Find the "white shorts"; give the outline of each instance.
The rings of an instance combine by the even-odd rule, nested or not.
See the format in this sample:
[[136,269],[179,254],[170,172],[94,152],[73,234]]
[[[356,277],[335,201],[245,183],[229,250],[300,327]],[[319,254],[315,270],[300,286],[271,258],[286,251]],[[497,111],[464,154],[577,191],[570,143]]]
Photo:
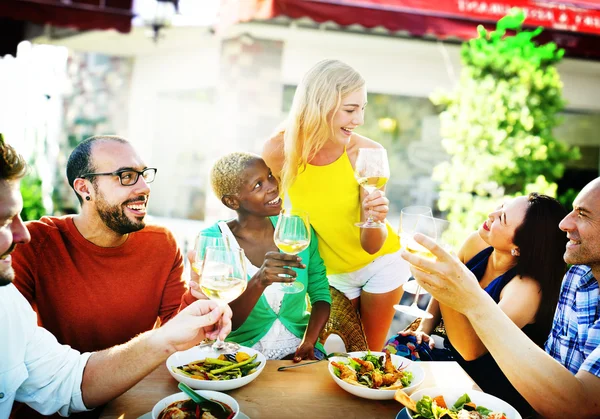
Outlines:
[[351,300],[359,297],[363,290],[370,293],[377,294],[387,293],[396,289],[406,282],[411,276],[408,262],[400,257],[401,250],[397,252],[380,256],[364,267],[354,272],[328,275],[330,285],[342,292]]

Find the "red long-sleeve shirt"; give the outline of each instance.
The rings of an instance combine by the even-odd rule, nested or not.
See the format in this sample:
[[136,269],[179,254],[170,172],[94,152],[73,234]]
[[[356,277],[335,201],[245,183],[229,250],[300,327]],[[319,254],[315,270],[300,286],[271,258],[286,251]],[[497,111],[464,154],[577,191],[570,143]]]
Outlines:
[[30,244],[18,246],[12,256],[15,273],[15,285],[37,311],[40,324],[54,334],[60,343],[67,344],[83,352],[100,350],[126,342],[138,334],[151,329],[158,318],[164,323],[177,313],[186,291],[185,281],[182,277],[183,259],[173,236],[167,229],[157,226],[147,226],[138,232],[130,233],[126,242],[120,246],[112,248],[99,247],[86,240],[75,227],[72,216],[60,217],[44,217],[39,221],[26,223],[32,237]]
[[[130,233],[126,242],[120,246],[112,248],[99,247],[86,240],[75,227],[72,216],[60,217],[43,217],[40,221],[28,222],[27,226],[31,235],[31,242],[25,245],[19,245],[12,255],[15,272],[14,284],[31,304],[38,314],[38,323],[54,334],[60,343],[67,344],[82,352],[102,350],[128,341],[140,333],[152,329],[159,317],[162,324],[195,299],[188,291],[183,276],[183,258],[172,234],[164,227],[149,225],[137,232]],[[43,417],[29,407],[15,405],[11,417],[15,419]],[[75,414],[76,418],[97,418],[102,409],[90,412]]]

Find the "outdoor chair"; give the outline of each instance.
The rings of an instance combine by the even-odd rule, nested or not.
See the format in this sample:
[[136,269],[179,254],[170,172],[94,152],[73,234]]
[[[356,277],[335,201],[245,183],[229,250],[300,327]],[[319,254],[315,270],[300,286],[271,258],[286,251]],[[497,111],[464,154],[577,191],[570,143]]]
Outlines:
[[368,350],[368,346],[361,319],[359,313],[355,310],[350,301],[343,293],[330,286],[331,299],[332,299],[330,315],[325,327],[319,337],[319,341],[323,344],[330,334],[338,335],[342,340],[345,346],[347,352]]

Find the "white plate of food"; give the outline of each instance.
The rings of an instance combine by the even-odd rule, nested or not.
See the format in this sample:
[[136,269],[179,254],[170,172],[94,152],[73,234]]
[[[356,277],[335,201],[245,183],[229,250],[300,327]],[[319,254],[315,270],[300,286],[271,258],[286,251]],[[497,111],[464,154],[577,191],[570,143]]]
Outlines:
[[177,381],[185,383],[192,388],[204,390],[225,391],[242,387],[257,378],[266,365],[266,359],[263,354],[251,348],[241,346],[239,350],[234,354],[223,356],[219,360],[219,354],[209,348],[196,346],[190,349],[172,354],[166,361],[166,366],[170,373]]
[[197,411],[201,412],[208,412],[216,419],[240,419],[240,409],[236,400],[232,397],[226,394],[214,391],[201,390],[203,391],[195,391],[208,400],[213,400],[225,405],[225,410],[215,407],[214,403],[205,402],[198,406],[183,392],[173,394],[160,400],[152,409],[152,419],[201,419],[196,414]]
[[444,413],[449,410],[454,412],[459,417],[471,417],[472,412],[477,412],[480,419],[522,419],[521,415],[512,406],[500,399],[492,395],[477,390],[460,388],[445,388],[434,387],[423,389],[416,391],[410,395],[409,400],[398,400],[406,396],[395,397],[396,399],[406,406],[406,410],[408,417],[412,419],[419,413],[419,418],[428,419],[438,418]]
[[423,369],[415,362],[388,352],[378,352],[360,351],[349,353],[350,357],[333,357],[329,359],[329,372],[336,383],[343,389],[350,393],[359,397],[375,400],[386,400],[393,399],[396,389],[401,388],[409,394],[421,384],[425,376]]

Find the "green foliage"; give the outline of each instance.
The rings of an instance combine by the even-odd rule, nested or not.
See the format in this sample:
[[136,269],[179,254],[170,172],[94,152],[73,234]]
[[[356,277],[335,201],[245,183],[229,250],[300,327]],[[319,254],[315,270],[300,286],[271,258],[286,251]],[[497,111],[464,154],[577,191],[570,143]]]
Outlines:
[[[42,182],[33,169],[31,164],[29,164],[29,170],[24,178],[20,181],[22,200],[23,198],[23,208],[20,215],[24,221],[37,220],[47,213],[43,203]],[[0,145],[4,143],[4,138],[2,133],[0,133]]]
[[[522,31],[521,26],[525,18],[523,11],[514,8],[510,14],[499,21],[496,30],[490,32],[479,26],[479,37],[463,44],[461,53],[464,66],[457,89],[452,92],[439,92],[431,96],[432,103],[445,107],[440,116],[443,145],[451,157],[450,161],[438,165],[434,171],[434,179],[441,182],[439,206],[440,210],[447,211],[453,234],[466,237],[469,232],[478,227],[490,211],[500,203],[503,196],[521,195],[533,191],[556,196],[556,185],[554,181],[562,177],[567,160],[579,158],[579,152],[554,138],[552,131],[559,123],[558,112],[564,108],[565,102],[562,97],[562,83],[554,65],[562,59],[564,52],[551,43],[539,47],[532,39],[541,32],[541,27],[534,31]],[[507,29],[516,31],[516,35],[506,35]]]
[[579,194],[580,190],[569,188],[567,191],[557,198],[569,213],[573,208],[573,202],[577,196]]
[[43,202],[42,181],[32,169],[21,181],[21,191],[23,199],[23,208],[21,212],[21,216],[24,221],[37,220],[47,213]]

